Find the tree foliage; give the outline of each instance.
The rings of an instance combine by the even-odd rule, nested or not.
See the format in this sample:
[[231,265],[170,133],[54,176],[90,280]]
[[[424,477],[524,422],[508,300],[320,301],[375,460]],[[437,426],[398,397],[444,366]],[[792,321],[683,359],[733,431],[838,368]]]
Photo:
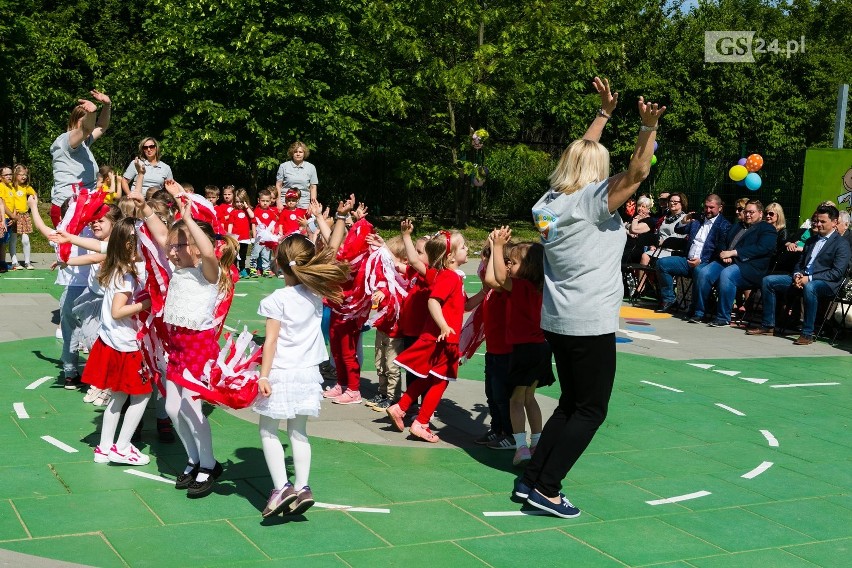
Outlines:
[[[498,0],[435,0],[427,3],[398,0],[317,0],[311,3],[263,0],[151,0],[141,5],[112,1],[6,0],[0,7],[0,67],[5,87],[0,92],[0,158],[30,162],[41,188],[50,186],[48,145],[65,127],[66,116],[76,100],[95,86],[114,97],[112,129],[95,148],[98,159],[123,168],[143,135],[159,138],[178,177],[198,184],[235,182],[253,189],[273,182],[275,170],[293,139],[307,142],[321,174],[320,195],[328,201],[353,190],[387,212],[423,209],[454,216],[461,225],[486,202],[517,212],[525,207],[506,207],[506,192],[516,177],[528,188],[547,184],[542,151],[554,156],[571,140],[582,135],[597,106],[589,85],[594,75],[608,76],[621,94],[621,105],[605,136],[616,169],[627,162],[636,134],[635,98],[641,94],[670,106],[660,136],[666,147],[698,147],[716,156],[738,153],[741,148],[773,154],[831,143],[837,85],[852,80],[852,0],[702,0],[691,6],[647,0],[531,0],[521,3]],[[758,37],[784,42],[805,37],[804,53],[758,55],[754,64],[705,63],[703,54],[706,30],[754,30]],[[487,128],[495,163],[489,184],[503,189],[503,198],[496,198],[491,189],[474,190],[459,165],[470,152],[470,128]]]

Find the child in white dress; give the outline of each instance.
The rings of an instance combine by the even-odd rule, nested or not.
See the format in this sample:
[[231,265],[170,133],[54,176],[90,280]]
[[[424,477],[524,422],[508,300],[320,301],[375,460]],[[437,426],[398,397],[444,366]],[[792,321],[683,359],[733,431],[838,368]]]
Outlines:
[[[308,484],[311,458],[311,448],[306,431],[307,417],[319,415],[323,379],[318,365],[328,359],[321,327],[324,296],[338,301],[342,299],[341,286],[348,278],[348,265],[336,263],[331,248],[318,253],[310,239],[294,233],[282,241],[277,250],[277,261],[283,272],[286,287],[275,291],[261,302],[258,313],[266,318],[266,336],[258,385],[259,392],[252,409],[260,415],[259,427],[262,446],[274,487],[262,515],[268,517],[278,514],[302,514],[315,503]],[[286,419],[293,456],[295,475],[294,484],[289,481],[286,469],[284,451],[278,436],[280,419]]]

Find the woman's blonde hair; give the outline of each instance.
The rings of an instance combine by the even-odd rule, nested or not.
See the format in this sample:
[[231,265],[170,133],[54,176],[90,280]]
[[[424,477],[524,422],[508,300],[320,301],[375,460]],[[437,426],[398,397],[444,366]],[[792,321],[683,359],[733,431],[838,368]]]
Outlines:
[[[217,285],[219,293],[228,293],[233,287],[233,281],[231,277],[230,270],[237,258],[237,253],[239,246],[238,241],[229,235],[217,235],[209,223],[202,221],[195,221],[210,241],[215,248],[218,241],[223,241],[224,246],[221,249],[219,256],[219,263],[220,271]],[[185,221],[182,219],[175,222],[169,229],[168,236],[176,235],[180,233],[184,235],[189,241],[192,237],[186,225]]]
[[343,300],[342,287],[349,277],[350,270],[348,263],[336,263],[333,249],[327,248],[318,253],[314,243],[304,236],[296,233],[287,237],[279,244],[276,255],[276,259],[279,267],[285,274],[292,277],[317,295],[328,298],[338,303]]
[[571,143],[562,154],[558,163],[549,179],[552,189],[569,195],[591,183],[600,183],[609,177],[609,151],[601,144],[590,140],[580,139]]
[[310,156],[310,151],[306,144],[300,141],[294,141],[289,147],[287,153],[291,160],[296,150],[300,148],[302,149],[304,154],[303,159],[305,160]]
[[155,138],[151,137],[145,137],[139,142],[138,149],[138,156],[143,159],[145,158],[143,146],[148,142],[152,142],[155,146],[155,160],[160,161],[160,154],[161,150],[159,142]]
[[774,212],[776,215],[775,221],[772,223],[776,230],[779,231],[786,227],[786,220],[784,212],[782,206],[776,202],[772,202],[766,206],[764,210],[764,214],[767,212]]

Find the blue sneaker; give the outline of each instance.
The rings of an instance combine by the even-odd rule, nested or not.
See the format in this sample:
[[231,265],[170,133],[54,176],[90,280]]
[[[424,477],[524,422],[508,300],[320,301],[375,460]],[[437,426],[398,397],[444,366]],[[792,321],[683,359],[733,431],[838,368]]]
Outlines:
[[581,514],[580,510],[572,505],[562,493],[560,493],[561,503],[555,504],[537,491],[531,490],[527,499],[528,504],[541,510],[558,517],[565,518],[573,518],[577,517]]
[[510,500],[517,503],[524,503],[532,490],[521,478],[517,478],[514,483],[512,494],[510,496]]
[[247,278],[249,275],[248,271],[244,269],[239,272],[240,279],[241,278]]

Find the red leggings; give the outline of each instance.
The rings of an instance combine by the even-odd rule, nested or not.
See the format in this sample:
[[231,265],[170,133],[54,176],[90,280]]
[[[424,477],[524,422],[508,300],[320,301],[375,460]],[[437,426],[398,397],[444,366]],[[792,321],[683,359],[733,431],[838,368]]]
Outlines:
[[399,400],[398,405],[403,411],[407,411],[410,407],[421,395],[425,393],[424,399],[418,413],[417,420],[420,424],[428,425],[442,398],[442,397],[448,386],[448,381],[430,374],[427,378],[416,378],[408,387]]
[[360,391],[360,367],[357,357],[357,345],[361,332],[360,327],[352,320],[343,320],[340,315],[332,311],[330,322],[329,339],[329,344],[332,356],[334,359],[339,385],[349,390]]

